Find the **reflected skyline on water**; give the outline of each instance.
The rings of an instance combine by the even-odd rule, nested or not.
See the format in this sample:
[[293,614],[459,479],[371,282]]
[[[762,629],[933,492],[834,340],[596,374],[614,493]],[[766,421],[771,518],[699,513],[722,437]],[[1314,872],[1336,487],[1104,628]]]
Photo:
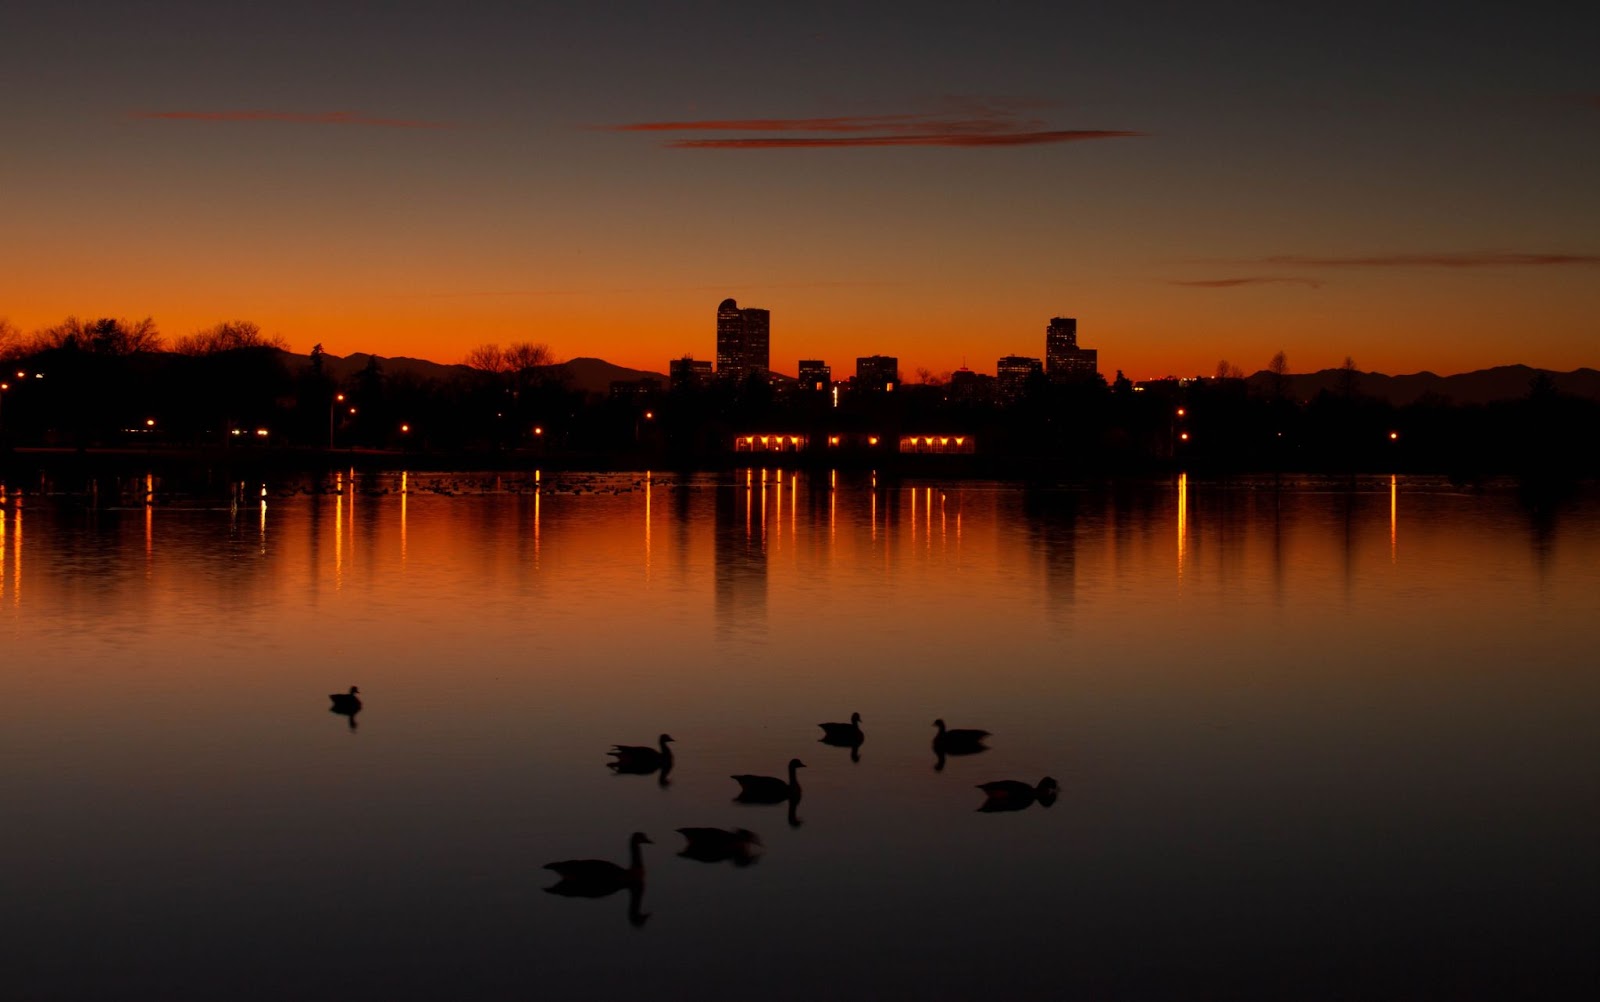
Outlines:
[[[465,483],[462,475],[334,473],[323,489],[236,483],[227,510],[229,553],[245,546],[268,558],[270,548],[304,550],[308,563],[298,586],[276,565],[265,581],[230,573],[228,587],[298,588],[315,597],[323,587],[341,593],[353,573],[406,575],[418,553],[434,561],[454,543],[440,534],[427,505],[514,496],[518,526],[507,526],[491,502],[466,522],[466,544],[479,549],[508,536],[514,547],[495,556],[496,574],[531,587],[551,546],[592,545],[632,521],[638,542],[632,556],[608,543],[606,567],[649,590],[663,573],[680,586],[690,581],[709,541],[699,526],[709,521],[715,617],[726,635],[762,627],[772,573],[814,574],[843,559],[860,568],[910,562],[944,570],[1010,578],[1016,566],[1036,566],[1043,596],[1054,613],[1071,609],[1082,582],[1092,592],[1127,568],[1142,576],[1160,561],[1152,547],[1164,521],[1169,525],[1171,577],[1179,586],[1196,561],[1225,589],[1236,575],[1246,584],[1265,579],[1281,598],[1293,567],[1338,566],[1346,601],[1367,568],[1362,561],[1382,537],[1385,562],[1397,573],[1433,567],[1450,553],[1450,542],[1431,528],[1426,510],[1474,499],[1437,482],[1390,475],[1352,489],[1332,484],[1284,493],[1258,484],[1204,487],[1198,504],[1187,475],[1137,488],[1019,488],[969,483],[876,485],[875,474],[855,478],[751,468],[723,478],[643,474],[544,480],[540,472],[513,486],[497,476]],[[188,524],[168,536],[163,521],[181,516],[186,522],[219,510],[214,504],[164,496],[156,477],[146,476],[120,494],[142,503],[93,508],[9,490],[0,520],[0,599],[20,608],[31,550],[25,549],[25,525],[47,518],[54,529],[93,526],[63,554],[57,570],[92,573],[74,587],[105,585],[109,579],[92,574],[97,560],[108,562],[137,510],[144,580],[153,583],[159,571],[158,544],[182,546],[196,529]],[[1541,575],[1560,558],[1560,503],[1522,504],[1527,554]],[[975,516],[1000,532],[980,563],[963,551],[963,524]],[[1497,541],[1494,552],[1508,559],[1513,537]],[[42,581],[64,580],[46,565]],[[1408,516],[1413,503],[1426,511]]]

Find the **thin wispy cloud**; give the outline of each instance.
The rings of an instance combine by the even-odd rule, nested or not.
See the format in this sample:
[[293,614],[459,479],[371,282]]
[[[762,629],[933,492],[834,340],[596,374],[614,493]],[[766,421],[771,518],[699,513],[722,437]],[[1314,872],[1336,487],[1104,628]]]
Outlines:
[[1263,259],[1258,263],[1299,267],[1368,268],[1414,268],[1419,267],[1460,269],[1481,268],[1587,266],[1600,265],[1600,254],[1506,252],[1490,251],[1486,252],[1452,252],[1320,257],[1299,255],[1282,255]]
[[1050,129],[1042,118],[1018,116],[1025,104],[1011,101],[945,99],[945,112],[786,118],[710,119],[637,122],[604,127],[610,131],[661,133],[759,132],[765,135],[728,137],[704,136],[666,140],[662,145],[674,149],[776,149],[871,147],[1009,147],[1143,136],[1142,132],[1126,130]]
[[1325,282],[1312,278],[1293,276],[1245,276],[1213,279],[1189,280],[1171,280],[1169,284],[1186,287],[1217,289],[1234,288],[1244,286],[1269,284],[1294,285],[1312,288],[1322,288]]
[[959,133],[897,135],[774,137],[724,139],[696,139],[674,140],[664,145],[677,149],[756,149],[920,146],[955,147],[995,147],[1033,145],[1142,136],[1141,132],[1117,130],[1054,130],[1048,131],[979,134]]
[[874,131],[892,132],[921,131],[936,127],[944,131],[979,132],[1005,131],[1012,123],[990,119],[950,120],[927,115],[889,115],[885,116],[847,116],[806,118],[721,119],[632,123],[609,127],[613,131],[753,131],[776,132],[851,132]]
[[130,114],[131,118],[143,120],[187,121],[218,123],[267,122],[302,124],[358,126],[388,128],[437,130],[455,128],[454,123],[371,116],[358,112],[341,111],[329,112],[293,112],[258,110],[219,110],[215,111],[183,111],[135,112]]

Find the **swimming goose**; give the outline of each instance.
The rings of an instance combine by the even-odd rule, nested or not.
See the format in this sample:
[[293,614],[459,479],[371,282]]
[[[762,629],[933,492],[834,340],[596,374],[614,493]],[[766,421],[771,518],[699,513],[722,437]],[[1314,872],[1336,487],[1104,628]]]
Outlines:
[[626,886],[635,885],[643,881],[644,871],[640,846],[652,842],[645,834],[637,832],[629,838],[630,856],[629,866],[624,867],[606,860],[590,859],[567,860],[548,863],[543,867],[557,873],[560,879],[559,883],[545,889],[550,892],[566,896],[598,897],[612,893]]
[[978,810],[985,812],[994,812],[1022,810],[1036,801],[1042,806],[1049,807],[1054,803],[1059,791],[1058,782],[1051,777],[1046,776],[1035,787],[1021,781],[1007,780],[979,784],[978,788],[984,791],[987,800]]
[[934,748],[942,753],[952,755],[969,754],[984,750],[983,741],[992,735],[988,731],[976,729],[947,729],[943,719],[936,719],[933,724],[938,730],[933,742]]
[[756,861],[751,848],[762,844],[758,836],[754,833],[742,828],[731,830],[703,827],[676,828],[686,839],[686,845],[679,855],[683,857],[710,863],[732,860],[736,866],[744,866]]
[[343,714],[354,714],[362,708],[362,703],[358,695],[360,689],[356,686],[352,685],[347,693],[336,693],[329,696],[332,703],[331,712]]
[[607,754],[615,757],[615,761],[606,763],[609,767],[620,773],[643,774],[653,772],[659,769],[665,771],[671,768],[673,761],[673,754],[667,745],[675,740],[669,735],[664,733],[659,736],[658,743],[659,747],[616,745]]
[[818,725],[824,732],[821,742],[838,746],[854,746],[864,742],[864,733],[860,727],[861,715],[853,712],[849,723],[831,722],[822,723]]
[[788,762],[788,782],[776,777],[745,774],[731,776],[741,787],[737,800],[754,803],[778,803],[787,800],[799,800],[801,788],[797,778],[797,769],[806,766],[796,757]]

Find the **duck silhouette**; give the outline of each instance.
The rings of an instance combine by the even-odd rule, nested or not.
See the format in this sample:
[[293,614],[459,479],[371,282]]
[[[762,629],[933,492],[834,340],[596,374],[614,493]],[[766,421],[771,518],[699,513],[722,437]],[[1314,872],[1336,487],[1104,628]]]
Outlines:
[[864,734],[860,726],[861,718],[860,713],[852,713],[849,723],[827,722],[818,725],[825,734],[819,741],[826,744],[843,747],[857,747],[864,741]]
[[755,833],[742,828],[730,830],[711,827],[688,827],[675,829],[686,838],[686,846],[677,854],[682,857],[708,863],[730,861],[736,866],[747,866],[757,861],[759,856],[752,852],[752,848],[761,846],[761,841]]
[[591,859],[577,859],[546,863],[543,868],[554,871],[560,878],[557,884],[544,888],[547,892],[570,897],[603,897],[625,888],[641,884],[644,878],[641,846],[652,842],[645,833],[635,832],[629,839],[629,865],[625,867],[607,860]]
[[789,801],[799,801],[801,788],[797,778],[797,770],[806,766],[797,758],[792,758],[788,764],[789,778],[787,782],[777,777],[744,774],[731,776],[740,785],[740,792],[735,799],[739,802],[773,804]]
[[675,740],[669,735],[664,733],[658,737],[658,747],[622,745],[614,745],[607,754],[614,757],[614,761],[606,763],[615,773],[644,775],[660,771],[663,784],[673,765],[673,755],[668,745]]
[[1022,810],[1037,802],[1043,807],[1049,807],[1056,801],[1060,786],[1053,777],[1046,776],[1035,787],[1021,781],[1007,780],[979,784],[978,788],[984,791],[986,799],[977,811],[988,813]]

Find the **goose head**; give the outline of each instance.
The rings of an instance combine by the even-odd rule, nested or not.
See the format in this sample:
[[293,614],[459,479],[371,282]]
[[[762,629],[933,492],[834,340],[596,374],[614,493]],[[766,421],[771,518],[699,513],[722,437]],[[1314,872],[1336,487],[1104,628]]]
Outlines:
[[630,845],[636,847],[643,844],[653,844],[652,840],[645,834],[641,832],[636,832],[629,838]]
[[853,712],[850,721],[852,725],[859,726],[862,718],[858,712]]

